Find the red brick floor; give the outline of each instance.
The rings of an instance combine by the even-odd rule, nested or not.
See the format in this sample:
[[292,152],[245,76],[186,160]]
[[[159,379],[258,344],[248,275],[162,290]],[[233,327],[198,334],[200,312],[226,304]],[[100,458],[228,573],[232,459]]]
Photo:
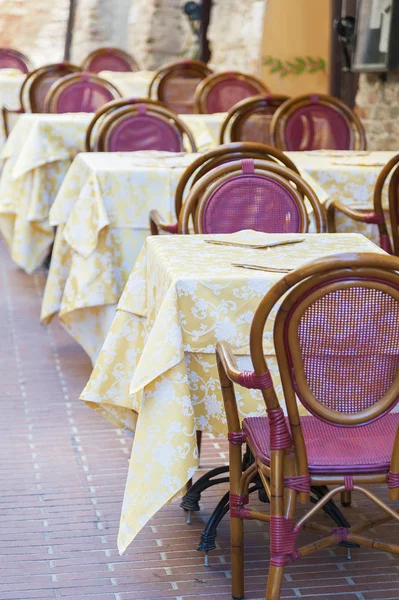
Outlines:
[[[161,599],[184,600],[229,600],[230,566],[227,520],[220,527],[216,550],[210,554],[211,567],[203,567],[203,555],[195,550],[203,525],[222,492],[214,488],[204,494],[201,513],[195,515],[191,526],[185,525],[185,517],[177,502],[166,506],[146,526],[123,557],[119,557],[116,548],[117,529],[131,444],[131,440],[80,402],[79,394],[90,374],[90,363],[83,351],[63,331],[56,322],[47,328],[39,326],[40,303],[45,279],[44,272],[28,277],[12,264],[4,247],[0,241],[0,375],[1,379],[0,446],[0,600],[69,598],[73,600],[150,600]],[[399,596],[399,559],[376,551],[354,550],[352,561],[347,562],[345,550],[338,547],[304,559],[286,568],[282,599],[303,598],[323,600],[397,600]],[[267,569],[268,547],[267,527],[250,521],[246,527],[246,599],[263,599]],[[226,444],[206,435],[202,458],[203,470],[226,461]],[[349,513],[351,519],[359,518],[359,507],[374,515],[375,509],[357,499]],[[381,528],[383,540],[397,540],[399,529],[387,524]]]

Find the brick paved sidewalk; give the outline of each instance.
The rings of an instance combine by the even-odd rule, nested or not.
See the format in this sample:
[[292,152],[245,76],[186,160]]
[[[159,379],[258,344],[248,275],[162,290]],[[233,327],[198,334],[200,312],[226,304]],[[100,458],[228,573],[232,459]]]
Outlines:
[[[161,510],[144,529],[122,558],[116,552],[116,538],[131,441],[77,399],[90,374],[90,363],[83,351],[54,323],[46,329],[39,325],[40,304],[45,278],[43,273],[28,277],[11,263],[4,245],[0,241],[0,370],[1,384],[0,407],[0,600],[69,598],[73,600],[230,600],[228,522],[222,523],[217,540],[218,549],[210,554],[211,568],[203,567],[203,557],[196,549],[204,523],[221,495],[221,490],[210,490],[204,495],[201,513],[194,516],[192,526],[186,526],[184,513],[175,502]],[[314,555],[287,567],[282,599],[302,598],[324,600],[397,600],[399,596],[399,560],[385,554],[364,549],[354,551],[352,562],[347,562],[345,550],[339,548]],[[246,524],[247,537],[246,599],[263,599],[267,572],[268,542],[267,527],[251,522]],[[226,443],[206,436],[202,460],[203,469],[223,463],[226,459]],[[397,540],[399,530],[388,524],[380,529],[383,539]],[[355,520],[358,505],[354,504],[349,513]]]

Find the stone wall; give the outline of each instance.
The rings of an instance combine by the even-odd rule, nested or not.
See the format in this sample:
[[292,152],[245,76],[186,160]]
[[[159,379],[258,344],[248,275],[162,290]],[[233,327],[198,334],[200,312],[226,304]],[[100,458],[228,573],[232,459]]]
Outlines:
[[182,11],[184,0],[132,0],[129,23],[129,48],[143,68],[152,70],[167,62],[186,57],[191,58],[195,52],[195,39],[191,31],[189,23]]
[[47,62],[62,60],[64,52],[64,46],[69,6],[69,0],[0,0],[0,45],[13,47],[27,54],[35,66],[39,66]]
[[265,12],[267,0],[214,0],[212,8],[210,26],[208,32],[212,53],[210,65],[217,70],[239,70],[256,74],[260,74],[262,46]]
[[361,74],[359,80],[359,87],[356,99],[356,111],[362,120],[366,130],[368,148],[372,150],[398,150],[399,142],[399,74],[389,74],[386,82],[382,82],[378,75],[372,74]]

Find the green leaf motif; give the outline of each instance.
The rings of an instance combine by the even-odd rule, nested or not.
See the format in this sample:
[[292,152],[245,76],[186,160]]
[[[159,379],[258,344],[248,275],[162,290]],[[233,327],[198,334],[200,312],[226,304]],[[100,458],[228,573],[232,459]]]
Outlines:
[[318,72],[326,72],[326,61],[320,57],[313,57],[309,56],[303,57],[295,57],[292,59],[283,61],[275,57],[267,56],[263,62],[264,65],[270,67],[270,73],[279,73],[281,77],[286,77],[290,75],[300,75],[305,73],[312,74]]

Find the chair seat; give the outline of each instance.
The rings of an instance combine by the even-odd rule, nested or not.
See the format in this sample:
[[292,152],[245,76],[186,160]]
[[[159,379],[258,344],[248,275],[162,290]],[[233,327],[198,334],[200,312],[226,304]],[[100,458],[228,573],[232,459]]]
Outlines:
[[[341,427],[330,425],[312,416],[300,417],[301,425],[307,450],[310,474],[324,473],[366,473],[385,472],[389,470],[394,441],[399,422],[399,413],[391,413],[370,424],[357,427]],[[251,448],[256,457],[266,464],[270,464],[270,431],[267,417],[249,417],[244,420],[242,425]]]

